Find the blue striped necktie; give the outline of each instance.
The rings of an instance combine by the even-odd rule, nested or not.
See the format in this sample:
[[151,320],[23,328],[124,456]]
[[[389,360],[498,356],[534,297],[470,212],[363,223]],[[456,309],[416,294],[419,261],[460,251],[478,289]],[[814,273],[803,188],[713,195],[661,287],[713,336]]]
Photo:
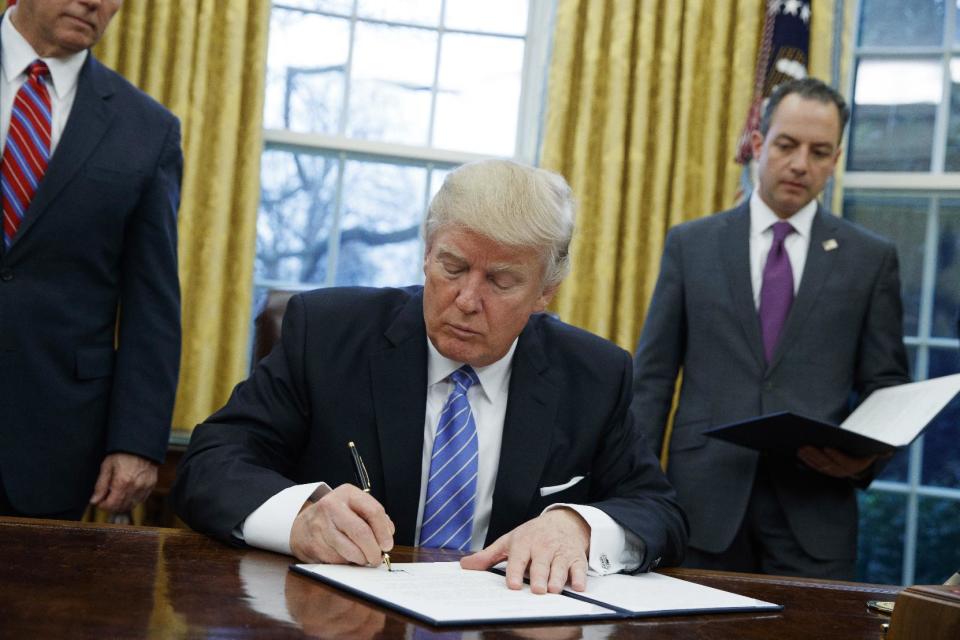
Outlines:
[[420,538],[420,546],[449,548],[467,550],[470,544],[475,503],[478,466],[478,440],[475,422],[467,396],[468,388],[479,381],[477,375],[469,365],[465,365],[450,375],[453,387],[439,418],[437,432],[434,440]]
[[10,123],[0,166],[0,189],[2,193],[3,233],[5,245],[9,247],[45,172],[49,161],[51,140],[51,101],[45,80],[49,75],[49,69],[43,61],[36,60],[27,67],[27,78],[16,94],[12,108]]

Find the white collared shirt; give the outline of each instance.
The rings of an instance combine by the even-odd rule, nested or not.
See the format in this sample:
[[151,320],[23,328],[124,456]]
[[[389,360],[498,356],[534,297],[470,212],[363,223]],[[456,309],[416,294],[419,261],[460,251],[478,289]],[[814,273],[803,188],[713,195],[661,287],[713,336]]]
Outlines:
[[27,67],[38,58],[42,59],[50,69],[50,76],[48,84],[52,110],[51,135],[51,157],[57,145],[64,129],[75,99],[79,74],[88,53],[87,50],[61,58],[41,58],[13,24],[11,17],[16,10],[15,6],[8,9],[0,24],[0,86],[0,150],[5,145],[14,101],[17,92],[27,78],[26,73]]
[[[479,381],[468,390],[468,397],[477,427],[479,444],[477,496],[470,548],[472,552],[482,549],[487,534],[492,508],[492,499],[498,468],[513,356],[517,343],[516,339],[505,356],[488,366],[475,368]],[[247,517],[234,532],[235,536],[252,546],[290,555],[290,535],[294,520],[309,496],[320,497],[331,490],[326,483],[316,482],[286,488],[270,498]],[[554,504],[544,511],[567,506],[575,511],[590,525],[591,533],[588,561],[590,574],[599,575],[634,569],[639,566],[645,552],[644,542],[618,524],[602,510],[586,505]],[[432,448],[438,420],[452,383],[446,378],[463,364],[443,357],[428,339],[427,393],[423,451],[421,465],[421,482],[415,538],[419,541]]]
[[[750,234],[749,238],[750,256],[750,268],[753,296],[755,308],[759,309],[764,265],[773,242],[772,225],[781,220],[762,199],[755,189],[750,198]],[[794,295],[798,292],[809,247],[811,230],[818,205],[815,198],[787,220],[794,227],[794,232],[787,235],[784,241],[784,247],[788,255],[793,275]]]
[[[500,457],[503,427],[512,368],[512,360],[517,344],[516,338],[506,355],[499,360],[485,367],[473,367],[480,382],[469,387],[467,396],[477,429],[478,441],[478,473],[474,516],[470,548],[474,550],[481,549],[485,540],[491,514],[493,494]],[[431,454],[441,411],[454,385],[448,377],[464,364],[443,357],[428,338],[427,392],[420,493],[416,529],[418,545],[425,502]]]

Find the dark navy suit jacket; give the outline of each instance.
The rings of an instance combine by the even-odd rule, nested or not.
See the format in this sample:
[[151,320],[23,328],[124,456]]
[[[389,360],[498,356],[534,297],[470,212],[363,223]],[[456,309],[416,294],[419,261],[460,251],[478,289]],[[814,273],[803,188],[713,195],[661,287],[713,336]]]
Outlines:
[[0,242],[0,476],[12,505],[25,513],[41,514],[78,508],[88,501],[103,457],[109,452],[128,452],[161,462],[166,452],[180,353],[180,323],[176,244],[176,222],[182,167],[179,123],[171,113],[90,56],[80,71],[74,104],[49,166],[10,248],[4,251]]
[[[354,441],[364,456],[374,493],[396,525],[396,543],[413,545],[419,496],[426,402],[428,353],[421,287],[404,289],[325,289],[293,297],[286,312],[280,344],[235,391],[225,407],[196,428],[179,470],[173,498],[178,514],[195,529],[229,541],[234,528],[272,495],[294,484],[322,480],[333,486],[355,482],[347,441]],[[654,457],[629,417],[631,366],[629,354],[611,343],[543,314],[535,314],[521,333],[513,359],[500,459],[487,538],[488,543],[538,514],[549,504],[560,502],[597,506],[644,541],[648,550],[641,571],[657,563],[679,563],[686,541],[686,521]],[[561,492],[541,498],[538,488],[565,483],[576,475],[586,479]]]

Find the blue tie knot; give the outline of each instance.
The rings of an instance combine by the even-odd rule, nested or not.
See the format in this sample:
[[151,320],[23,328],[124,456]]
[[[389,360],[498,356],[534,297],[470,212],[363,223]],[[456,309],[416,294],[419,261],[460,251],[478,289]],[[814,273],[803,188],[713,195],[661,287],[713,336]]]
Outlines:
[[466,392],[472,385],[479,382],[478,376],[471,366],[466,364],[449,375],[452,381]]
[[788,222],[784,221],[780,221],[772,225],[772,228],[774,237],[773,242],[776,243],[782,243],[789,234],[795,231],[794,227]]

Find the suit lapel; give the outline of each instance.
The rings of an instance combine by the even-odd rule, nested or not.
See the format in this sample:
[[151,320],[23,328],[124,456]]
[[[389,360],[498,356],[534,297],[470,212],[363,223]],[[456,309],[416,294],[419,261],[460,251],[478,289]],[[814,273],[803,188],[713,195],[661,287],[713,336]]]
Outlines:
[[396,538],[406,544],[413,544],[419,502],[426,396],[427,356],[426,337],[421,292],[410,298],[401,312],[385,333],[389,346],[371,357],[372,392],[382,463],[385,501],[384,507],[396,525]]
[[753,288],[750,271],[750,217],[749,200],[735,210],[720,232],[720,241],[719,252],[730,290],[730,298],[733,303],[736,315],[739,319],[748,345],[755,360],[762,369],[765,363],[759,320],[753,297]]
[[46,212],[59,194],[81,168],[107,131],[114,114],[113,109],[108,104],[108,98],[114,93],[109,81],[102,68],[91,53],[87,56],[78,78],[75,100],[62,135],[43,178],[11,246],[11,252],[15,251],[17,245],[41,215]]
[[548,377],[548,364],[541,336],[537,330],[535,316],[521,333],[513,359],[507,408],[504,421],[501,450],[486,544],[490,543],[514,527],[515,523],[527,515],[531,502],[537,495],[539,482],[550,450],[554,425],[557,415],[559,389]]
[[829,240],[836,240],[837,225],[832,216],[818,207],[811,229],[810,241],[800,286],[785,324],[770,367],[772,369],[777,366],[783,355],[792,345],[801,333],[807,317],[813,308],[823,286],[834,267],[837,252],[843,248],[836,245],[829,252],[823,244]]

